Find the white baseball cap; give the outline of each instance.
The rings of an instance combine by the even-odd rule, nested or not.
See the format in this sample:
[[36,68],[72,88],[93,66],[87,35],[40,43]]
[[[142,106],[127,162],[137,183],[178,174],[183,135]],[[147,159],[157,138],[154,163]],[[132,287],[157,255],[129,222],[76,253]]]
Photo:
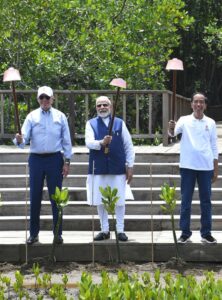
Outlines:
[[50,87],[46,86],[41,86],[43,87],[39,87],[37,95],[37,98],[43,94],[48,95],[46,96],[52,97],[53,95],[53,91]]

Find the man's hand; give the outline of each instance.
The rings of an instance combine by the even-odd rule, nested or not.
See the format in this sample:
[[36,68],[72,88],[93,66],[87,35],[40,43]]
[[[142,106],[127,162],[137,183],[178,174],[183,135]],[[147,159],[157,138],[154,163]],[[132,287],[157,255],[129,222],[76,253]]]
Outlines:
[[24,141],[23,140],[22,134],[21,136],[18,132],[15,136],[17,143],[20,144]]
[[218,160],[216,159],[214,159],[214,168],[212,180],[211,180],[213,184],[217,179],[218,175]]
[[126,176],[127,184],[131,184],[130,183],[133,177],[133,168],[131,167],[127,167],[126,172]]
[[176,124],[177,123],[173,120],[170,120],[168,124],[168,133],[170,136],[174,136],[174,131]]
[[216,172],[214,171],[212,179],[212,183],[213,183],[217,180],[218,174],[217,170]]
[[101,140],[101,145],[104,146],[105,146],[111,143],[112,139],[112,136],[107,135],[105,136],[104,137],[102,141]]
[[65,163],[64,162],[63,169],[62,173],[63,177],[67,177],[68,173],[69,175],[69,171],[70,165]]

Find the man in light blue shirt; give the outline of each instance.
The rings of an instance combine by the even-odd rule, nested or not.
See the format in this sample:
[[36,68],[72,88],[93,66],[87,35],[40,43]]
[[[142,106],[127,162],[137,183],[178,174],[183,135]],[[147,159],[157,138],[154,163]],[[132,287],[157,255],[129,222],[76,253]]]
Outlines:
[[[54,200],[51,199],[51,195],[55,193],[55,189],[57,185],[61,190],[63,177],[68,176],[70,161],[72,154],[72,147],[69,128],[66,116],[58,110],[52,107],[53,101],[53,91],[50,87],[44,86],[38,89],[37,97],[40,107],[28,114],[22,127],[22,135],[16,134],[14,142],[19,148],[24,148],[25,144],[30,143],[29,169],[30,175],[30,236],[27,241],[28,244],[32,244],[38,241],[38,237],[40,226],[40,214],[42,195],[44,183],[44,179],[46,178],[47,186],[52,208],[53,218],[53,231],[55,234],[55,228],[58,218],[58,211]],[[63,243],[62,234],[62,223],[59,229],[59,236],[57,241],[58,245]]]

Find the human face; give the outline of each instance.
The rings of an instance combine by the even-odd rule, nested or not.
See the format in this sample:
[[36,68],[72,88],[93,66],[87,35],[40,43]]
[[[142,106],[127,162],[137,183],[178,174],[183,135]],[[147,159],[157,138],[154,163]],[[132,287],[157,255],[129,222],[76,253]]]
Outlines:
[[48,96],[48,95],[43,94],[39,96],[38,101],[40,105],[41,108],[45,111],[49,110],[51,107],[53,102],[53,98]]
[[191,102],[191,106],[193,110],[194,116],[195,118],[199,119],[203,118],[204,111],[206,108],[206,104],[204,95],[200,94],[196,94],[193,98],[193,101]]
[[98,116],[102,117],[100,118],[105,118],[109,115],[111,111],[111,107],[109,102],[101,100],[102,101],[98,101],[96,105],[96,108]]

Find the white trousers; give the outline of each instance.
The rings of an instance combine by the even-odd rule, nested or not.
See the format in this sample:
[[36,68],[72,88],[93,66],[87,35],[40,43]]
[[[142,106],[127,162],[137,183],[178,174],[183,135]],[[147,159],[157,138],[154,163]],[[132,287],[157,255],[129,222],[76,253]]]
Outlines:
[[[117,206],[115,207],[116,221],[116,229],[118,233],[123,233],[124,231],[124,223],[125,209],[125,205],[121,206]],[[97,205],[97,209],[100,220],[101,231],[106,233],[109,232],[109,227],[108,214],[103,205]]]

